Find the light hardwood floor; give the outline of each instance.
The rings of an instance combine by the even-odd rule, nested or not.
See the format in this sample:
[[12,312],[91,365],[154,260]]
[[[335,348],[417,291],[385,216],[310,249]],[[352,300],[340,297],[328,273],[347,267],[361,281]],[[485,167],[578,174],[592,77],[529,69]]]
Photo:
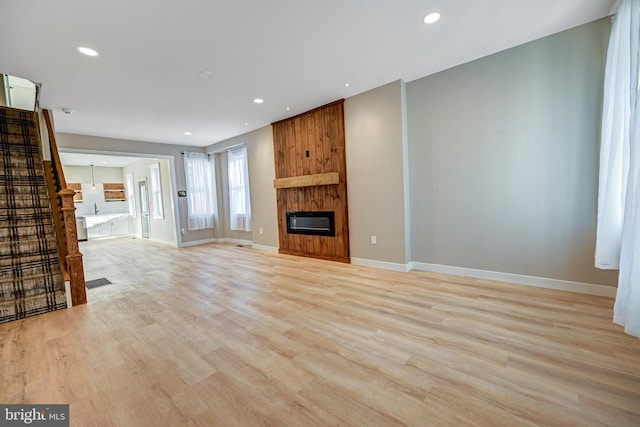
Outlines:
[[0,403],[70,403],[71,426],[233,426],[256,425],[298,426],[329,425],[380,426],[532,426],[640,426],[640,341],[624,334],[612,321],[612,299],[422,272],[400,273],[311,259],[267,253],[231,245],[208,245],[178,249],[128,238],[82,243],[88,279],[105,277],[115,283],[88,291],[88,304],[0,326]]

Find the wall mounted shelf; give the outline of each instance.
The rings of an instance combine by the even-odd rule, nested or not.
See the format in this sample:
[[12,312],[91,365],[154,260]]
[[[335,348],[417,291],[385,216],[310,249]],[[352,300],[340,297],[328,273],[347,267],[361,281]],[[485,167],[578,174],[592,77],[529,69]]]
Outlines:
[[83,195],[80,183],[67,183],[67,188],[74,190],[76,192],[73,198],[75,204],[76,203],[82,203],[83,201]]
[[106,202],[120,201],[124,201],[126,200],[124,184],[122,183],[104,183],[103,186],[104,194],[104,198]]
[[324,173],[282,178],[274,179],[274,189],[295,188],[329,185],[339,184],[339,172],[330,172],[328,173]]

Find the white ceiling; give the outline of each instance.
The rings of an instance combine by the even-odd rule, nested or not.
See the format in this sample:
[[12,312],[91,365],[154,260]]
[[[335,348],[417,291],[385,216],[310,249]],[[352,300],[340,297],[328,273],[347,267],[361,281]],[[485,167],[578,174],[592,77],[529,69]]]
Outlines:
[[[335,100],[349,97],[400,78],[408,81],[609,15],[617,0],[284,0],[116,0],[104,1],[68,0],[44,1],[4,0],[0,8],[0,72],[23,77],[42,83],[41,107],[53,109],[57,132],[64,132],[204,147]],[[427,27],[420,19],[433,9],[443,13],[442,21]],[[76,52],[78,45],[96,49],[101,55],[92,59]],[[205,80],[198,75],[201,70],[210,70],[214,76]],[[69,116],[61,112],[62,107],[74,110]],[[252,103],[258,96],[266,101],[260,105]]]
[[96,167],[116,167],[121,168],[132,164],[142,159],[137,157],[116,156],[96,154],[90,154],[71,152],[59,152],[62,166],[86,166],[93,165]]

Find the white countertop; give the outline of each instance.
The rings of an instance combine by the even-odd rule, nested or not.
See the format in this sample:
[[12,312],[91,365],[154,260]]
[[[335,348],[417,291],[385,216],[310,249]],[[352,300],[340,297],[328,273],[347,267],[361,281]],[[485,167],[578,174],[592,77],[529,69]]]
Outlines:
[[88,228],[98,224],[107,222],[117,218],[126,218],[129,216],[128,213],[115,213],[111,214],[87,215],[78,216],[78,218],[84,218],[86,222],[86,227]]

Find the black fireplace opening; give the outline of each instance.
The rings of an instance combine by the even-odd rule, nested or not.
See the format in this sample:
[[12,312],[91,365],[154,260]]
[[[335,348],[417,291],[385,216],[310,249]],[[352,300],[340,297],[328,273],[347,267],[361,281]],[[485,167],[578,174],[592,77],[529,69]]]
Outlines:
[[335,236],[335,229],[334,212],[318,211],[313,211],[309,212],[286,212],[287,222],[287,232],[293,234],[300,234],[326,236]]

